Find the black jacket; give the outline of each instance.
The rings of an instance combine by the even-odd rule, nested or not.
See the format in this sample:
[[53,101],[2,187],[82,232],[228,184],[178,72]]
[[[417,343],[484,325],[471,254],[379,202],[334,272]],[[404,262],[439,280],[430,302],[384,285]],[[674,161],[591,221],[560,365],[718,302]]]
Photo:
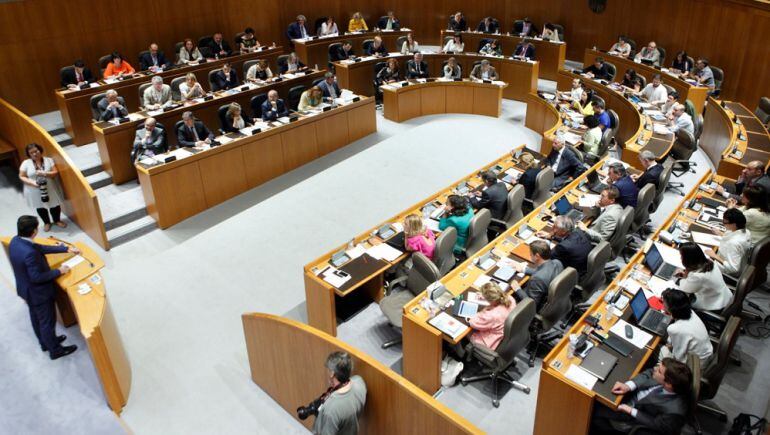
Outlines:
[[351,46],[351,49],[347,51],[341,46],[337,47],[331,54],[331,61],[336,62],[348,59],[356,55],[354,51]]
[[[208,45],[210,51],[212,56],[217,57],[222,57],[231,55],[232,51],[227,41],[223,38],[219,45],[212,39]],[[225,52],[224,56],[219,54],[221,50]]]
[[459,22],[455,20],[453,15],[449,20],[448,24],[448,28],[449,30],[458,31],[464,31],[467,29],[467,25],[466,21],[464,17],[461,18]]
[[[61,77],[61,86],[65,87],[71,84],[77,85],[78,83],[76,74],[74,68],[68,69],[62,72]],[[83,73],[83,80],[89,83],[96,82],[89,68],[84,68]]]
[[[177,135],[177,141],[180,147],[191,147],[195,146],[195,136],[189,128],[183,123],[178,128],[176,133]],[[193,129],[197,132],[198,140],[213,139],[214,137],[213,133],[200,121],[194,121]]]
[[[141,55],[139,59],[140,65],[140,70],[144,71],[155,65],[154,64],[151,54],[148,52],[146,52]],[[161,67],[166,68],[171,65],[167,60],[162,52],[158,51],[156,58],[157,58],[157,64]]]
[[226,90],[231,89],[237,87],[239,83],[236,71],[232,68],[230,71],[229,77],[225,75],[224,71],[220,70],[215,73],[213,77],[213,83],[214,87],[212,91]]
[[525,171],[521,176],[518,181],[518,183],[524,186],[525,192],[525,198],[531,200],[535,192],[536,184],[536,178],[540,171],[540,168],[530,168]]
[[658,182],[661,174],[663,170],[663,166],[661,164],[657,164],[644,171],[644,173],[638,177],[635,183],[638,189],[641,189],[648,184],[653,184],[657,187]]
[[417,65],[413,59],[407,62],[407,77],[405,77],[409,79],[420,78],[429,78],[428,64],[424,61],[420,62],[420,73],[417,72]]
[[587,272],[587,259],[592,247],[590,240],[582,230],[576,229],[557,243],[552,253],[552,259],[556,259],[560,261],[564,267],[571,267],[575,268],[581,277]]
[[[565,145],[562,154],[561,159],[558,166],[554,172],[554,177],[567,176],[575,177],[581,172],[582,164],[573,151]],[[554,147],[543,163],[547,166],[552,166],[556,160],[558,155],[557,151]]]
[[484,20],[482,20],[478,25],[476,30],[480,32],[492,34],[490,33],[497,33],[499,29],[499,23],[495,20],[491,20],[489,26],[486,26]]
[[493,219],[502,220],[507,210],[507,196],[508,192],[503,182],[498,182],[483,190],[480,197],[473,196],[470,200],[473,207],[477,209],[485,208],[490,210]]
[[610,80],[610,73],[609,68],[606,63],[603,62],[599,68],[596,67],[594,63],[582,70],[582,73],[586,73],[591,72],[594,76],[594,78],[606,80]]

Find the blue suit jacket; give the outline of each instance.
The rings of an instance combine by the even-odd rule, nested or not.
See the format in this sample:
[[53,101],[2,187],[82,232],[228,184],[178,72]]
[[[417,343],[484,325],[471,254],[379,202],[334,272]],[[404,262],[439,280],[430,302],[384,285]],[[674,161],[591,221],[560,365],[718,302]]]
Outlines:
[[[318,86],[322,91],[324,97],[330,97],[330,93],[329,89],[330,85],[324,80],[319,83]],[[341,90],[337,82],[338,81],[334,81],[332,86],[334,89],[338,98],[341,96]]]
[[552,252],[552,259],[560,261],[564,267],[571,267],[575,268],[580,276],[584,276],[587,270],[587,261],[589,253],[593,247],[587,235],[582,230],[576,229],[564,238],[558,241]]
[[625,176],[612,184],[618,189],[620,195],[616,201],[622,206],[625,207],[627,206],[636,207],[637,203],[639,189],[633,181],[630,176]]
[[277,110],[273,110],[272,106],[269,100],[266,100],[262,105],[262,117],[263,121],[273,121],[280,117],[287,116],[289,114],[285,104],[282,99],[278,99],[276,103]]
[[[298,23],[296,21],[291,23],[288,27],[287,31],[287,35],[289,39],[302,39],[302,34],[301,29]],[[305,30],[307,35],[310,36],[311,34],[309,30],[305,24]]]
[[61,253],[66,252],[68,248],[64,246],[47,246],[33,243],[15,235],[9,245],[9,255],[15,277],[18,295],[30,305],[39,305],[54,299],[56,290],[53,285],[53,281],[60,276],[60,270],[51,270],[44,254]]

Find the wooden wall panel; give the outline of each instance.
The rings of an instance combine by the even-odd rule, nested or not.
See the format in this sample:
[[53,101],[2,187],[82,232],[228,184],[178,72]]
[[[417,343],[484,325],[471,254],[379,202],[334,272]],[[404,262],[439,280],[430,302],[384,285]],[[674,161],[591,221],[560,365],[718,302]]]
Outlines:
[[58,0],[37,0],[0,4],[0,35],[4,57],[14,61],[0,63],[0,95],[27,113],[33,114],[56,109],[52,91],[58,84],[58,69],[81,56],[95,69],[98,57],[115,49],[122,51],[133,64],[138,53],[156,40],[171,58],[174,43],[186,37],[196,38],[221,30],[230,41],[234,34],[249,26],[255,27],[260,42],[286,44],[285,29],[296,15],[302,12],[312,24],[318,16],[334,15],[342,30],[353,11],[361,11],[372,27],[377,18],[392,8],[404,25],[413,28],[417,40],[423,44],[436,44],[450,14],[460,9],[465,13],[469,26],[473,27],[486,15],[498,17],[504,31],[509,31],[515,19],[528,16],[539,25],[548,20],[565,26],[568,59],[581,60],[585,49],[594,46],[608,48],[619,34],[628,34],[641,45],[652,39],[668,50],[668,60],[683,47],[692,55],[706,57],[725,70],[724,97],[742,102],[753,109],[761,95],[770,95],[770,44],[770,5],[750,0],[639,0],[609,1],[604,14],[592,13],[584,0],[542,0],[536,3],[517,0],[478,0],[471,3],[459,0],[385,0],[378,2],[359,0],[320,0],[313,2],[221,0],[217,2],[202,0],[136,0],[129,3],[70,0],[64,8]]

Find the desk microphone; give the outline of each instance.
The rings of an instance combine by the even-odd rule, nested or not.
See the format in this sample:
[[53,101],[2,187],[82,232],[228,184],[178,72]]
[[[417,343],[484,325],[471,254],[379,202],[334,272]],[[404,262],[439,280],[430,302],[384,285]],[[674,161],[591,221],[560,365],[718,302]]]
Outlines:
[[[74,245],[61,239],[57,238],[53,236],[49,236],[49,240],[50,239],[54,240],[66,246],[73,247],[77,249],[79,249]],[[83,258],[87,261],[88,261],[90,268],[94,268],[95,267],[94,263],[85,256],[82,252],[80,254],[82,258]]]

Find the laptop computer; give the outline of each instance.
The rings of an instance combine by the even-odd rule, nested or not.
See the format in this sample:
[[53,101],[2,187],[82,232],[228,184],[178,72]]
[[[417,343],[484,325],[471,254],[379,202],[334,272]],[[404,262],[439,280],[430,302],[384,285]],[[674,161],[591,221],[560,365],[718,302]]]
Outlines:
[[402,230],[401,232],[397,233],[386,241],[386,245],[387,244],[396,249],[403,250],[405,245],[405,234]]
[[637,322],[637,326],[647,331],[660,336],[664,335],[667,327],[671,321],[671,317],[660,311],[651,308],[643,291],[639,290],[631,300],[630,304],[633,316]]
[[558,200],[554,204],[556,211],[559,215],[565,215],[571,218],[576,221],[582,221],[585,216],[583,212],[574,208],[572,204],[568,201],[566,197],[563,196]]
[[587,188],[591,191],[595,193],[600,194],[608,186],[600,181],[598,173],[595,171],[590,171],[587,175]]
[[601,381],[605,381],[610,373],[617,363],[618,359],[604,350],[598,347],[594,347],[583,360],[580,365],[581,368],[595,376]]
[[654,275],[664,280],[670,280],[677,268],[676,266],[665,262],[657,246],[653,243],[645,256],[644,263],[652,271]]

